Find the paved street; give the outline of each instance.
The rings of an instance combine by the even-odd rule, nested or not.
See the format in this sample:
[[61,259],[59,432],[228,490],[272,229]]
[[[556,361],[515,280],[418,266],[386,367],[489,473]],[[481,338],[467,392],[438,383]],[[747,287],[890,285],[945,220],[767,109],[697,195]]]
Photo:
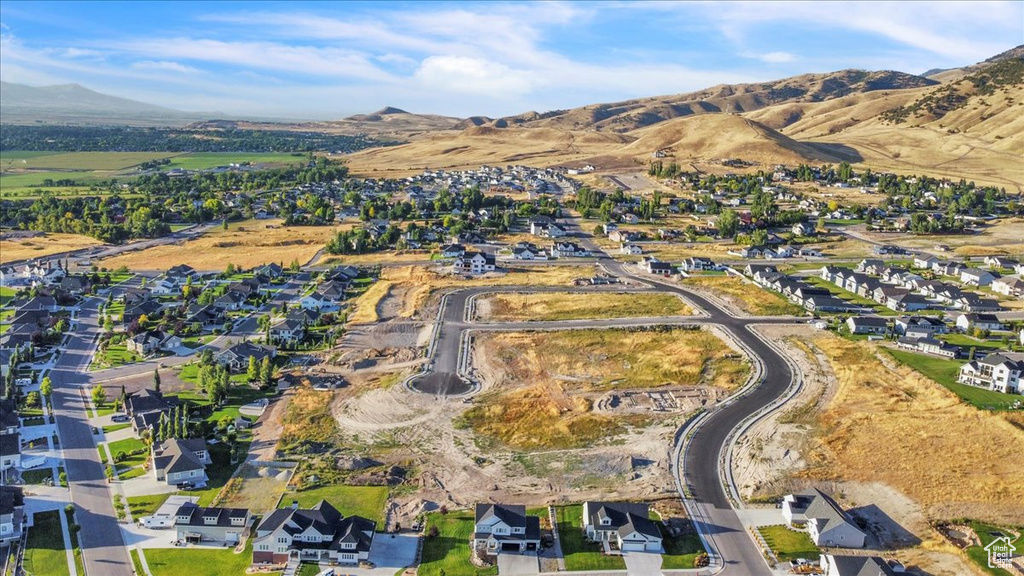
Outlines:
[[111,498],[86,413],[86,406],[80,391],[90,380],[85,370],[90,361],[95,338],[98,334],[98,299],[89,299],[83,304],[79,313],[78,328],[72,336],[50,375],[54,389],[52,400],[65,461],[71,497],[77,508],[76,521],[82,528],[79,533],[86,573],[91,576],[130,576],[133,571],[114,512]]

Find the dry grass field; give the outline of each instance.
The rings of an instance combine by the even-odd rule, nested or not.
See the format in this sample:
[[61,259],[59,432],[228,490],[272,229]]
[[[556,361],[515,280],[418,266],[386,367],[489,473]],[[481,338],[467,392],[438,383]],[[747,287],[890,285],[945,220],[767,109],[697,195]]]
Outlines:
[[685,284],[707,289],[719,297],[733,304],[746,313],[756,316],[802,315],[805,311],[801,308],[785,300],[780,296],[745,281],[735,276],[695,276],[683,280]]
[[1024,431],[1010,421],[1020,422],[1020,416],[982,411],[960,401],[952,392],[919,374],[884,357],[869,343],[849,341],[827,333],[813,338],[809,343],[825,356],[838,383],[838,390],[819,421],[816,450],[812,451],[807,476],[822,479],[887,483],[919,503],[931,519],[969,517],[997,523],[1021,524],[1024,520],[1024,477],[1020,473],[1020,463],[1024,461]]
[[593,275],[594,269],[592,264],[583,266],[546,266],[510,268],[501,273],[489,274],[483,277],[465,278],[443,273],[434,268],[419,265],[384,268],[380,279],[353,302],[353,312],[348,319],[354,323],[372,323],[379,319],[378,307],[385,298],[390,296],[399,300],[397,316],[405,318],[412,317],[422,309],[430,295],[436,290],[444,288],[464,288],[482,286],[569,286],[574,278]]
[[[710,386],[728,390],[745,381],[749,373],[749,364],[712,333],[699,330],[626,331],[627,330],[580,330],[534,333],[493,333],[479,336],[475,342],[478,358],[487,357],[487,371],[495,379],[491,389],[477,397],[474,407],[464,414],[465,421],[478,433],[495,438],[506,445],[523,449],[549,447],[576,447],[614,436],[630,425],[642,425],[646,416],[638,414],[619,416],[593,411],[594,399],[612,391],[659,388],[665,386]],[[524,382],[531,383],[525,387],[517,385]]]
[[103,244],[99,241],[87,236],[71,234],[50,233],[40,235],[30,238],[4,239],[0,240],[0,263],[4,263],[26,259],[42,257],[63,252],[82,249]]
[[693,310],[679,298],[670,294],[656,293],[587,293],[547,292],[543,293],[508,293],[491,295],[477,299],[477,314],[482,319],[501,322],[508,321],[552,321],[578,319],[679,316],[692,314]]
[[196,239],[177,244],[158,246],[140,251],[123,254],[101,261],[99,265],[114,268],[124,265],[134,270],[164,270],[178,264],[187,264],[200,271],[221,271],[230,263],[244,268],[248,268],[272,262],[282,263],[287,267],[294,259],[303,264],[312,258],[341,227],[283,226],[280,219],[267,220],[249,220],[230,224],[228,230],[215,227]]
[[858,227],[859,232],[878,242],[889,243],[896,242],[908,248],[933,251],[935,244],[944,244],[952,248],[958,256],[971,257],[990,255],[1007,255],[1024,257],[1024,217],[1007,217],[989,222],[975,234],[945,235],[914,235],[895,233],[881,233],[865,232],[862,227]]

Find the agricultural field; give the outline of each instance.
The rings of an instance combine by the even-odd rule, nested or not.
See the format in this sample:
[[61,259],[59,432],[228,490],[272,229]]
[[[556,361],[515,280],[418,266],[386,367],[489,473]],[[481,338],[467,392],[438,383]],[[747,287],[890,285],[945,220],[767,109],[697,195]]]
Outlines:
[[305,162],[308,155],[301,153],[292,154],[286,153],[197,153],[174,156],[164,152],[163,158],[170,158],[170,163],[160,167],[162,171],[173,169],[202,170],[233,164],[251,163],[270,168]]
[[476,310],[480,319],[499,322],[514,321],[554,321],[576,319],[585,319],[680,316],[693,314],[693,310],[675,295],[660,293],[591,293],[544,292],[540,293],[510,293],[490,295],[476,299]]
[[6,238],[0,239],[0,263],[4,263],[42,257],[102,245],[100,241],[87,236],[72,234],[50,233],[40,233],[31,237],[21,238]]
[[787,301],[777,294],[759,287],[736,276],[711,276],[705,275],[686,278],[683,282],[688,285],[704,288],[748,314],[755,316],[803,315],[806,310]]
[[575,330],[556,332],[484,334],[476,339],[474,365],[489,385],[462,417],[462,423],[477,433],[518,449],[559,448],[581,447],[609,440],[635,426],[649,425],[645,413],[622,414],[595,410],[595,403],[609,394],[630,390],[651,390],[669,386],[703,386],[723,391],[731,389],[745,381],[749,373],[749,364],[712,333],[698,330],[633,331],[611,329],[607,330]]
[[1017,413],[982,411],[964,402],[952,392],[919,373],[890,359],[887,355],[867,342],[853,342],[831,334],[817,334],[806,341],[838,382],[838,388],[825,411],[819,416],[807,476],[817,479],[885,483],[913,500],[932,518],[971,517],[994,523],[1018,523],[1024,514],[1024,478],[1019,473],[1019,462],[1024,461],[1024,430],[1018,427]]
[[99,265],[114,269],[125,266],[133,270],[165,270],[177,264],[186,264],[203,271],[223,271],[230,262],[237,267],[248,268],[272,262],[282,263],[286,268],[294,259],[305,265],[334,235],[338,228],[306,226],[284,227],[280,219],[260,220],[253,219],[229,224],[228,231],[218,227],[210,229],[200,237],[179,244],[163,245],[120,255],[100,261]]
[[412,318],[422,310],[431,294],[438,290],[446,288],[463,288],[483,286],[569,286],[573,279],[592,275],[596,272],[592,262],[580,266],[560,265],[533,267],[510,268],[498,273],[467,279],[451,275],[430,267],[415,265],[383,268],[379,280],[353,302],[354,310],[348,320],[353,323],[371,323],[380,320],[379,309],[384,298],[395,300],[396,316],[404,318]]

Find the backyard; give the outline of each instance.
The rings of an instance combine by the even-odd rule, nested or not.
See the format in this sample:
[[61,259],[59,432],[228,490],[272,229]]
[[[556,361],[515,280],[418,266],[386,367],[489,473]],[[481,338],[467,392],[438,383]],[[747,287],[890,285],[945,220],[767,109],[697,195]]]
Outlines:
[[[461,511],[444,514],[437,512],[428,514],[426,520],[426,536],[423,542],[421,562],[417,572],[418,576],[497,576],[497,568],[477,568],[470,563],[470,538],[474,530],[473,512]],[[435,527],[437,531],[437,536],[429,536]]]
[[389,495],[389,489],[385,486],[361,486],[334,485],[312,488],[295,492],[287,492],[281,499],[279,508],[290,506],[293,500],[297,500],[301,508],[310,508],[322,500],[326,500],[333,506],[346,516],[358,515],[376,522],[379,530],[384,529],[384,507]]
[[67,561],[59,515],[62,511],[48,511],[34,514],[34,525],[28,529],[27,545],[24,556],[24,568],[27,575],[32,576],[55,576],[66,575],[70,573]]
[[758,530],[780,562],[785,563],[796,558],[817,559],[820,553],[817,547],[806,532],[794,530],[782,525],[759,527]]
[[1010,395],[973,386],[958,383],[957,378],[960,368],[964,361],[950,360],[902,350],[885,349],[893,358],[940,384],[954,393],[966,402],[980,409],[993,410],[1003,410],[1011,408],[1014,403],[1021,400],[1019,396]]

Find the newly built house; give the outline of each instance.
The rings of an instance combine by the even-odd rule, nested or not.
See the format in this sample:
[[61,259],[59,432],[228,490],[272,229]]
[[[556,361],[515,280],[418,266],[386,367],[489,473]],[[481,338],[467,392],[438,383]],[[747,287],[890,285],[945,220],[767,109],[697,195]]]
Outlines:
[[782,510],[783,516],[789,524],[795,527],[805,526],[813,542],[819,546],[851,548],[860,548],[864,546],[866,535],[852,521],[834,499],[818,489],[813,489],[806,492],[788,495],[784,498]]

